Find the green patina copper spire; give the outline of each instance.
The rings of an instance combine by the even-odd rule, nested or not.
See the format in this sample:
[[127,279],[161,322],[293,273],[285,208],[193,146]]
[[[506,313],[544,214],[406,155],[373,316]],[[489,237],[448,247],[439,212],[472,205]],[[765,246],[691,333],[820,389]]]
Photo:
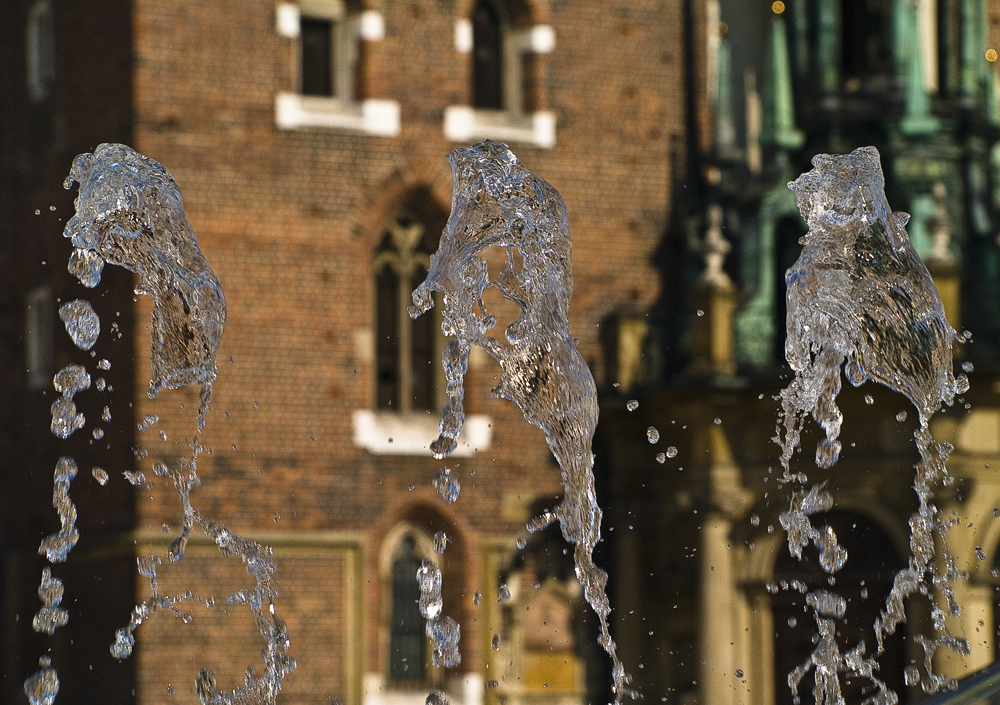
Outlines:
[[983,71],[984,41],[984,34],[987,24],[984,9],[980,0],[963,0],[961,6],[963,33],[962,52],[961,85],[963,95],[970,97],[980,97],[982,81],[986,78]]
[[786,150],[793,150],[802,147],[804,140],[804,134],[796,128],[791,71],[784,21],[779,14],[772,18],[771,40],[766,68],[763,125],[761,143]]
[[923,63],[916,5],[910,4],[909,9],[909,18],[905,25],[908,33],[907,44],[909,45],[906,87],[905,114],[899,126],[903,133],[910,136],[932,134],[940,128],[940,120],[931,114],[930,98],[924,80]]
[[839,81],[838,68],[840,64],[838,49],[841,43],[840,32],[839,2],[818,2],[817,7],[817,16],[819,28],[817,40],[817,51],[819,62],[821,89],[827,93],[836,92],[839,87]]

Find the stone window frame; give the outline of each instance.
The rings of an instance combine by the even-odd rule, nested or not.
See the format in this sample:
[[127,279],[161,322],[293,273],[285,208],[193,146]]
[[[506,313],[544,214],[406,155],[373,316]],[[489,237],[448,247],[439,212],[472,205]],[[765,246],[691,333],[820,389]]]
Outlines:
[[[381,136],[397,136],[400,132],[400,107],[397,101],[364,97],[364,86],[359,84],[358,66],[365,43],[381,41],[385,35],[384,18],[377,10],[353,11],[345,0],[301,0],[297,3],[281,2],[276,7],[276,32],[292,42],[293,91],[278,92],[275,101],[276,124],[280,129],[323,128],[348,130]],[[334,22],[334,97],[301,94],[300,35],[302,17],[328,19]]]
[[[360,336],[359,345],[365,358],[371,362],[373,389],[370,408],[355,410],[353,414],[353,444],[377,455],[429,456],[431,443],[438,437],[439,416],[437,412],[445,401],[443,372],[439,363],[446,341],[435,333],[431,366],[434,377],[432,409],[412,409],[412,394],[404,385],[412,361],[404,353],[409,347],[413,323],[406,312],[412,288],[419,284],[411,274],[417,266],[429,267],[430,253],[416,252],[425,234],[421,232],[408,236],[404,231],[393,237],[396,247],[375,250],[370,271],[373,308],[373,324],[368,335]],[[399,395],[402,402],[397,409],[378,407],[377,319],[377,275],[386,263],[394,261],[396,270],[401,274],[398,309],[398,330],[401,334],[399,376],[404,383]],[[453,457],[469,457],[492,444],[492,418],[486,415],[467,414]],[[378,248],[394,225],[402,223],[424,224],[405,208],[393,211],[378,230]],[[440,327],[441,301],[433,309],[423,315],[432,317],[432,332]]]
[[441,569],[441,562],[433,550],[433,540],[426,529],[411,521],[399,521],[385,534],[378,550],[378,570],[380,591],[379,644],[379,663],[375,672],[366,674],[364,686],[364,705],[424,705],[428,689],[440,689],[444,687],[442,669],[433,667],[430,662],[430,643],[425,644],[425,667],[423,680],[410,682],[394,682],[390,676],[391,625],[393,600],[392,585],[392,568],[399,555],[403,540],[410,536],[415,542],[414,555],[419,560],[428,559]]
[[25,30],[26,62],[26,83],[31,101],[37,103],[46,99],[51,92],[55,77],[55,53],[54,20],[51,0],[36,0],[28,10]]
[[444,117],[444,135],[453,142],[466,142],[489,138],[513,144],[527,144],[543,148],[554,148],[556,139],[556,118],[553,112],[542,108],[545,104],[543,90],[536,79],[525,93],[526,71],[532,70],[528,63],[554,51],[556,40],[555,28],[546,24],[529,24],[522,26],[513,20],[508,8],[502,1],[478,0],[492,4],[500,13],[503,52],[502,71],[504,109],[496,110],[475,108],[472,104],[471,75],[471,60],[474,38],[471,16],[477,3],[470,4],[469,15],[456,20],[454,35],[455,50],[470,62],[470,79],[469,94],[464,104],[446,107]]

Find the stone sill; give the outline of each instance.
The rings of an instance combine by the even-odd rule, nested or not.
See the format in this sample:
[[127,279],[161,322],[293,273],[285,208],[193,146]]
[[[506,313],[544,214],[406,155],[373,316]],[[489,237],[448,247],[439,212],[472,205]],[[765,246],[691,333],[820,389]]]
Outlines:
[[555,146],[555,116],[553,112],[542,111],[526,115],[518,115],[505,111],[475,109],[467,106],[450,106],[445,109],[444,130],[445,135],[450,141],[465,142],[489,138],[497,141],[514,144],[523,143],[547,149]]
[[[430,445],[438,436],[439,416],[423,413],[400,413],[366,410],[355,410],[353,415],[354,445],[363,448],[376,455],[389,455],[430,456]],[[465,419],[463,430],[458,439],[458,445],[451,457],[470,457],[476,452],[489,448],[492,438],[492,418],[484,415],[468,415]]]
[[348,130],[383,136],[397,136],[400,131],[400,108],[398,102],[389,100],[368,99],[358,103],[344,101],[334,98],[307,96],[291,93],[279,93],[276,97],[275,105],[276,123],[280,129],[294,129],[302,127],[315,127]]

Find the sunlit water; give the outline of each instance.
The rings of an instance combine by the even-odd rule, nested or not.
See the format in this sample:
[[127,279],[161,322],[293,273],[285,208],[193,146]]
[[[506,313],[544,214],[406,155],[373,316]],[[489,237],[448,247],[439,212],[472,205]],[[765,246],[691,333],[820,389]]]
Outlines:
[[[576,572],[586,599],[600,619],[600,643],[612,659],[613,686],[616,702],[632,693],[608,626],[610,606],[605,590],[607,574],[593,563],[592,553],[600,538],[601,511],[594,490],[592,442],[598,416],[596,388],[591,372],[577,349],[567,322],[572,286],[569,225],[565,204],[555,188],[523,167],[506,145],[486,141],[469,148],[457,149],[448,156],[453,172],[452,211],[425,281],[414,292],[410,316],[417,317],[433,307],[432,291],[443,293],[443,332],[453,338],[443,356],[448,399],[442,411],[438,439],[431,445],[435,458],[444,458],[453,451],[464,422],[463,383],[472,344],[481,347],[500,364],[501,378],[492,395],[517,403],[527,421],[541,428],[561,469],[565,495],[560,505],[529,523],[528,529],[536,532],[558,519],[565,539],[574,545]],[[504,330],[507,345],[487,334],[497,323],[483,302],[483,294],[491,286],[520,308],[520,316]],[[496,279],[491,280],[483,252],[494,247],[506,248],[507,260]],[[435,630],[441,638],[458,638],[446,628]]]
[[[190,442],[190,457],[182,458],[176,468],[155,460],[149,469],[175,486],[183,511],[183,529],[167,551],[170,562],[182,559],[191,530],[199,525],[227,556],[239,555],[255,584],[226,597],[227,605],[248,605],[264,643],[264,671],[259,677],[248,667],[245,684],[230,691],[221,690],[210,667],[201,671],[196,678],[198,695],[204,705],[274,704],[282,679],[296,664],[286,653],[289,641],[284,622],[276,615],[271,578],[274,569],[270,548],[232,534],[221,524],[202,515],[191,503],[191,490],[200,484],[196,460],[205,449],[199,443],[211,397],[211,386],[217,375],[216,358],[226,316],[225,300],[219,283],[204,257],[184,213],[181,193],[165,167],[123,145],[101,144],[94,153],[77,156],[64,185],[80,184],[75,213],[63,231],[74,246],[67,268],[85,288],[96,288],[106,263],[118,265],[138,275],[136,293],[152,297],[150,398],[162,390],[193,384],[201,385],[200,401],[193,423],[197,430]],[[119,660],[131,656],[137,628],[159,610],[188,620],[180,606],[187,601],[211,606],[215,601],[189,592],[166,596],[159,592],[157,569],[162,560],[157,555],[138,558],[138,573],[148,579],[152,595],[134,608],[128,624],[117,631],[110,653]],[[60,517],[61,529],[42,541],[39,551],[52,562],[64,561],[80,536],[75,526],[76,509],[69,497],[69,487],[78,470],[74,459],[62,457],[55,468],[53,503]],[[91,374],[84,365],[72,364],[57,372],[52,383],[61,396],[52,405],[52,433],[63,440],[86,426],[87,419],[77,412],[73,397],[91,388]],[[72,341],[82,350],[91,350],[101,333],[100,319],[87,299],[78,299],[64,304],[58,312]],[[64,585],[45,568],[39,590],[43,606],[32,622],[37,631],[51,634],[69,620],[66,611],[60,607]],[[40,660],[41,669],[26,680],[23,688],[32,705],[52,704],[60,687],[57,672],[47,657]],[[142,469],[123,473],[130,483],[150,486]],[[108,472],[96,466],[91,473],[102,487],[108,482]],[[143,432],[158,421],[149,414],[138,425]],[[94,374],[110,369],[110,360],[96,361]],[[104,407],[100,421],[111,423],[112,409]],[[103,437],[103,428],[92,429],[95,440]],[[95,385],[102,392],[106,384],[99,375]]]
[[[928,425],[933,414],[969,388],[966,377],[953,375],[952,342],[957,336],[946,320],[939,295],[928,272],[911,245],[904,226],[909,216],[889,210],[878,151],[869,146],[847,155],[817,155],[813,160],[814,169],[790,183],[809,228],[800,257],[787,273],[787,325],[786,356],[795,377],[781,395],[782,419],[779,434],[784,481],[803,486],[793,494],[790,509],[780,516],[791,554],[801,560],[803,549],[811,543],[818,549],[822,568],[833,576],[849,558],[830,526],[815,527],[809,517],[832,509],[833,498],[823,485],[809,486],[805,473],[791,473],[791,458],[798,449],[805,417],[811,416],[825,433],[816,450],[815,463],[822,468],[832,467],[839,459],[842,415],[835,401],[841,387],[841,372],[854,387],[872,380],[906,395],[918,410],[920,422],[915,438],[920,457],[914,484],[920,506],[910,519],[912,553],[908,567],[899,572],[875,628],[877,644],[869,650],[863,642],[842,650],[836,639],[836,625],[848,608],[843,598],[821,589],[807,595],[819,630],[813,655],[789,675],[788,681],[797,702],[801,680],[813,671],[815,703],[842,704],[841,677],[866,679],[874,685],[872,700],[879,705],[895,704],[898,696],[875,676],[884,638],[906,620],[905,599],[916,592],[931,599],[934,634],[915,637],[926,653],[921,674],[910,669],[906,680],[930,693],[953,684],[932,670],[933,652],[943,646],[967,655],[969,642],[950,633],[943,615],[959,615],[952,585],[961,575],[943,540],[948,525],[932,502],[934,486],[948,479],[945,463],[953,447],[933,441]],[[935,554],[935,536],[939,537],[940,555]]]
[[[830,492],[790,468],[807,415],[825,431],[816,451],[816,464],[827,469],[838,461],[842,417],[836,403],[842,372],[855,387],[870,379],[905,394],[917,408],[921,425],[914,435],[921,458],[914,483],[920,507],[910,520],[912,554],[907,568],[899,572],[875,630],[878,643],[869,652],[863,643],[842,647],[836,640],[837,622],[845,617],[847,602],[833,591],[815,590],[806,597],[818,627],[814,654],[788,676],[796,698],[802,679],[813,672],[815,703],[842,704],[841,677],[867,678],[879,705],[890,705],[898,699],[875,675],[883,638],[905,621],[904,600],[917,592],[933,600],[933,635],[916,637],[925,650],[924,671],[906,675],[930,693],[950,684],[932,670],[932,655],[941,645],[968,654],[968,643],[949,632],[944,615],[958,613],[951,584],[961,576],[950,554],[935,555],[935,536],[943,539],[947,526],[932,502],[932,487],[948,478],[945,463],[952,447],[932,440],[927,424],[934,413],[968,388],[964,375],[953,376],[951,348],[955,333],[948,325],[936,289],[903,230],[907,216],[889,211],[877,152],[871,147],[846,156],[818,155],[814,169],[790,184],[810,228],[800,258],[788,273],[787,358],[796,376],[782,394],[781,459],[785,481],[800,485],[781,520],[795,558],[811,543],[818,548],[822,568],[833,576],[849,558],[830,527],[815,527],[809,518],[834,506]],[[600,643],[612,658],[615,701],[634,695],[609,632],[605,574],[591,558],[600,536],[601,510],[595,497],[591,445],[598,414],[595,384],[568,328],[568,309],[572,288],[569,229],[565,205],[553,187],[524,168],[506,146],[487,142],[450,154],[454,178],[453,209],[426,280],[413,293],[412,317],[420,316],[433,306],[432,292],[443,292],[443,331],[452,338],[443,355],[448,397],[432,452],[439,460],[453,452],[464,421],[463,386],[471,345],[479,345],[500,364],[502,378],[492,394],[516,403],[528,421],[542,429],[561,470],[565,493],[562,503],[528,523],[535,532],[558,519],[565,539],[573,544],[577,576],[601,624]],[[175,486],[183,512],[183,529],[166,554],[170,561],[181,560],[191,531],[198,525],[227,555],[239,555],[255,585],[228,596],[227,604],[248,604],[263,639],[264,672],[258,677],[249,668],[244,686],[221,691],[209,667],[197,674],[197,690],[203,704],[274,703],[284,676],[295,668],[284,623],[275,613],[270,549],[235,535],[193,507],[190,492],[200,484],[197,463],[225,317],[224,295],[185,217],[180,192],[164,167],[124,146],[106,144],[75,160],[66,185],[81,184],[76,213],[64,230],[74,245],[68,268],[85,288],[98,287],[107,262],[138,274],[137,292],[152,297],[150,394],[190,384],[202,386],[190,456],[173,468],[156,460],[148,470]],[[458,665],[460,626],[443,612],[441,571],[431,561],[424,561],[416,577],[435,665]],[[184,618],[182,602],[213,603],[193,593],[161,595],[157,575],[161,557],[140,557],[138,572],[149,580],[152,595],[134,608],[129,623],[118,631],[110,653],[120,660],[131,655],[137,628],[159,610]],[[62,457],[54,470],[53,505],[60,518],[60,530],[43,540],[38,551],[54,563],[64,561],[79,539],[69,486],[79,470],[73,458]],[[73,363],[56,373],[53,383],[60,396],[52,405],[52,433],[64,439],[88,425],[73,399],[92,388],[91,370]],[[64,303],[59,312],[68,334],[81,350],[91,350],[101,333],[100,320],[88,300]],[[32,623],[37,631],[50,634],[67,622],[62,583],[45,568],[38,588],[42,606]],[[60,686],[55,668],[45,656],[23,687],[33,705],[52,704]],[[489,286],[519,306],[520,317],[505,329],[505,344],[487,334],[497,323],[482,301]],[[438,493],[449,504],[459,497],[458,479],[444,468],[433,480]],[[507,249],[507,262],[493,280],[482,253],[493,246]],[[110,361],[95,362],[95,386],[101,391]],[[127,479],[138,486],[148,481],[139,469]],[[109,475],[97,466],[91,472],[102,486]],[[446,551],[448,538],[435,536],[435,551]],[[140,431],[156,425],[156,417],[142,418]],[[657,444],[660,433],[650,427],[646,440]],[[101,421],[111,423],[112,411],[105,407]],[[443,701],[443,695],[431,692],[428,702]]]

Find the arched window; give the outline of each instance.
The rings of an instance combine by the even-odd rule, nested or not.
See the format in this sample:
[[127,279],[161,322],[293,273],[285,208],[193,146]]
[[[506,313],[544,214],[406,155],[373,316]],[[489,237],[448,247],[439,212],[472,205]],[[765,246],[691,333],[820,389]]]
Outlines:
[[[838,625],[837,638],[842,653],[864,639],[870,654],[875,644],[873,625],[883,608],[897,571],[905,566],[890,537],[881,527],[862,515],[841,510],[811,517],[814,527],[831,526],[837,535],[839,544],[847,550],[848,560],[836,576],[836,587],[830,588],[827,574],[820,568],[816,549],[810,545],[804,552],[804,561],[798,562],[783,549],[776,560],[774,582],[784,585],[796,580],[804,582],[809,590],[824,589],[832,590],[847,600],[848,607],[844,620]],[[807,596],[794,589],[780,590],[771,598],[775,633],[775,700],[778,705],[792,705],[792,697],[787,684],[788,673],[807,660],[815,647],[812,639],[816,626],[812,611],[805,608]],[[885,653],[879,658],[880,668],[878,675],[892,689],[906,698],[902,676],[905,659],[904,627],[885,637]],[[870,684],[865,679],[854,678],[844,684],[844,697],[847,702],[861,702],[868,694],[865,690]],[[799,687],[808,691],[811,675]]]
[[503,80],[504,46],[503,26],[498,8],[488,0],[478,0],[472,15],[473,45],[472,89],[473,108],[504,110]]
[[420,593],[416,578],[421,562],[416,550],[416,541],[413,535],[407,534],[400,539],[395,558],[392,563],[390,580],[391,598],[389,633],[389,680],[401,684],[411,683],[415,684],[424,682],[426,678],[426,639],[423,619],[418,608]]
[[374,266],[376,313],[376,406],[380,409],[404,412],[433,410],[436,406],[436,379],[438,355],[435,346],[434,325],[437,318],[428,314],[411,322],[407,312],[412,290],[424,280],[428,270],[430,253],[437,248],[425,224],[409,213],[403,213],[389,220],[383,231]]

